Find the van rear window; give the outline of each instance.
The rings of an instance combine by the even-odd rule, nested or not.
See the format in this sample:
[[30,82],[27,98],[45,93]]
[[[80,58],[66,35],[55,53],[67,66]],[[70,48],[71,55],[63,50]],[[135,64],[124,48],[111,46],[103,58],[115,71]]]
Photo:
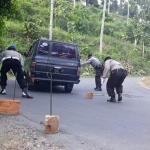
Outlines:
[[46,56],[49,55],[49,42],[45,41],[41,41],[39,45],[38,51],[38,55]]
[[58,57],[64,59],[76,59],[76,50],[75,46],[71,45],[72,44],[68,45],[70,44],[57,43],[53,43],[52,47],[51,56],[54,57]]

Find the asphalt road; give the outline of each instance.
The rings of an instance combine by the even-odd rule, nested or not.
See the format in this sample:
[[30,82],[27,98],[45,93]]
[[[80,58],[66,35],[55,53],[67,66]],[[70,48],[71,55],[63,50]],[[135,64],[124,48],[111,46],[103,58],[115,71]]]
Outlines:
[[[53,115],[58,115],[60,120],[59,119],[60,128],[58,134],[48,135],[44,135],[48,138],[52,140],[58,145],[63,148],[67,150],[150,150],[150,90],[140,87],[138,83],[142,78],[127,78],[124,83],[124,87],[123,100],[121,103],[113,103],[107,102],[107,98],[109,98],[106,92],[105,83],[102,88],[104,90],[101,92],[95,92],[93,99],[86,99],[85,96],[87,92],[94,92],[93,88],[95,87],[94,83],[94,79],[90,78],[86,79],[81,79],[80,84],[74,86],[72,93],[68,94],[64,93],[63,87],[53,87],[53,93],[52,98],[53,102],[52,109]],[[25,99],[21,97],[21,91],[17,84],[16,95],[16,99],[21,100],[20,116],[27,118],[31,123],[29,124],[36,126],[37,130],[44,132],[45,127],[39,122],[44,122],[45,116],[50,114],[50,95],[48,87],[43,86],[39,91],[29,91],[34,97],[34,99]],[[14,80],[10,79],[8,82],[7,95],[1,97],[1,99],[13,99]]]

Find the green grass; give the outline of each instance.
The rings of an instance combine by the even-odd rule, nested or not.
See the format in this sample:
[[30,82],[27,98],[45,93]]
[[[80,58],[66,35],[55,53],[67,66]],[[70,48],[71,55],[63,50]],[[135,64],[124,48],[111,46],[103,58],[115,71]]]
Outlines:
[[96,76],[92,75],[94,76],[90,75],[81,75],[80,78],[94,78]]
[[[81,75],[80,78],[95,78],[95,75]],[[127,78],[138,78],[139,77],[140,78],[142,76],[132,75],[128,75]],[[108,75],[108,77],[109,77],[109,76]],[[102,77],[101,76],[101,78],[102,78]]]
[[15,78],[15,76],[12,76],[8,74],[7,73],[7,77],[10,78]]

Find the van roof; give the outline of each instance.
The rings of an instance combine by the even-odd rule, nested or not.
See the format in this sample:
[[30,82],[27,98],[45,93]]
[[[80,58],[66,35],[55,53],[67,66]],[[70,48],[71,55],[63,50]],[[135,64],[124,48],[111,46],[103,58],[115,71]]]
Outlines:
[[41,41],[39,40],[45,40],[55,42],[68,44],[77,45],[73,43],[63,42],[59,41],[51,40],[45,38],[41,38],[37,40]]

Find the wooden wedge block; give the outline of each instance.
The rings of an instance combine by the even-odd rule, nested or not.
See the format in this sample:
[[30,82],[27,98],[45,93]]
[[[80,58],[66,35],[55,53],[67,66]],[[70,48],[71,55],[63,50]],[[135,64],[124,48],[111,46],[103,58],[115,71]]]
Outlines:
[[87,100],[88,99],[92,99],[93,97],[93,93],[92,92],[88,92],[86,95]]
[[18,100],[0,100],[0,114],[19,114],[20,106],[20,101]]
[[58,132],[59,130],[59,117],[58,116],[54,116],[46,115],[45,118],[45,133],[48,134],[54,134]]

